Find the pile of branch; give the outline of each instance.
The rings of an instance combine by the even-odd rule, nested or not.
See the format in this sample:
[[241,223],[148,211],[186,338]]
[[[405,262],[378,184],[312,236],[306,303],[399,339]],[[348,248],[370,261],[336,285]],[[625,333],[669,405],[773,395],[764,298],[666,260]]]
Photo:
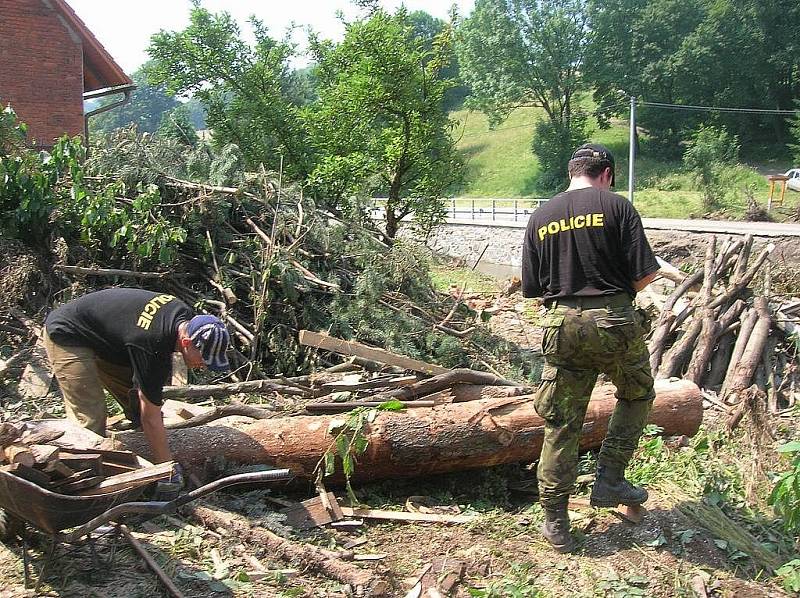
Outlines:
[[[718,248],[715,236],[710,238],[703,267],[685,278],[665,301],[649,345],[651,367],[657,378],[683,377],[710,391],[717,391],[720,401],[712,393],[705,396],[720,406],[738,402],[740,394],[754,383],[769,394],[771,411],[776,412],[793,404],[796,373],[790,350],[776,352],[776,347],[793,345],[789,336],[794,326],[783,310],[783,318],[776,318],[777,311],[771,304],[769,255],[775,247],[770,244],[751,260],[753,237],[749,236],[735,241],[728,239]],[[759,293],[754,295],[753,288],[763,270],[764,282]],[[779,327],[777,319],[784,319],[783,325]]]
[[33,483],[58,494],[85,496],[111,493],[142,486],[170,477],[174,463],[168,462],[153,466],[145,466],[133,452],[120,450],[106,450],[67,443],[67,448],[58,444],[65,431],[44,429],[37,431],[26,430],[24,425],[18,426],[7,422],[0,425],[0,470]]

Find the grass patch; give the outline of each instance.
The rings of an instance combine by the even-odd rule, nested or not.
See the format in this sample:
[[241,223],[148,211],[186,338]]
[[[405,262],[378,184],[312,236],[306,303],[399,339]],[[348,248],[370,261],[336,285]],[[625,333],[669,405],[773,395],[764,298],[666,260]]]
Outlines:
[[[530,149],[535,122],[544,115],[540,108],[519,108],[511,113],[508,119],[493,129],[489,128],[488,120],[483,113],[463,110],[450,114],[459,124],[455,134],[458,148],[465,156],[467,164],[466,179],[456,195],[471,198],[536,198],[544,195],[537,191],[538,161]],[[642,152],[636,159],[636,185],[634,203],[642,216],[662,218],[699,218],[707,215],[702,207],[701,194],[697,189],[691,175],[685,171],[680,160],[667,160],[654,155],[649,149],[647,136],[641,136]],[[746,187],[752,189],[756,201],[766,207],[769,188],[764,172],[785,170],[792,165],[778,145],[758,150],[743,147],[743,154],[748,163],[730,166],[723,175],[725,191],[719,206],[711,215],[715,218],[742,219],[747,211]],[[595,127],[590,137],[591,141],[606,145],[616,156],[616,190],[627,197],[628,181],[628,124],[620,120],[604,131]],[[778,221],[795,220],[800,204],[800,193],[787,190],[784,206],[772,210],[772,219]],[[498,201],[496,207],[512,207],[514,202]],[[490,209],[490,202],[477,202],[475,206]],[[469,202],[461,201],[459,207],[468,207]],[[527,207],[520,203],[519,208]]]
[[466,283],[465,293],[493,293],[497,291],[497,285],[496,280],[492,277],[470,269],[465,267],[450,267],[442,265],[432,267],[430,274],[434,286],[438,291],[447,292],[451,286],[455,285],[460,288]]

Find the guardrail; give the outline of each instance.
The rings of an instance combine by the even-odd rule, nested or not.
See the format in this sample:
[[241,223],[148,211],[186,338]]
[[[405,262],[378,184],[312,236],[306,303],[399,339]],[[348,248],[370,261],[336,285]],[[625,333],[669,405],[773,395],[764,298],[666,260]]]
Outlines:
[[[533,211],[548,200],[539,198],[493,198],[489,199],[477,198],[451,198],[446,200],[448,207],[447,212],[449,218],[456,219],[503,221],[516,221],[527,218]],[[377,197],[374,201],[374,209],[381,209],[386,200]]]

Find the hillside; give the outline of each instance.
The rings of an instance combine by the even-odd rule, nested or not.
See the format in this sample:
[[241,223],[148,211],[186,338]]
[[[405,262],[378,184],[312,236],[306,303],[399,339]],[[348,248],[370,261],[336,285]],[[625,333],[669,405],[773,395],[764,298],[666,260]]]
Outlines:
[[[549,193],[537,187],[538,163],[530,148],[534,125],[542,110],[535,108],[520,108],[513,112],[507,120],[494,129],[489,129],[487,117],[482,113],[463,110],[452,113],[459,124],[455,133],[459,148],[468,160],[466,181],[457,195],[465,197],[523,198],[548,197]],[[637,159],[637,181],[634,200],[642,215],[650,217],[682,218],[703,216],[700,192],[696,190],[691,177],[678,161],[669,162],[645,154]],[[717,218],[741,219],[748,207],[744,189],[750,187],[757,202],[766,206],[769,187],[763,173],[780,172],[790,167],[788,162],[773,161],[731,166],[725,174],[727,186],[721,209],[710,216]],[[614,153],[617,160],[617,191],[627,196],[628,174],[628,126],[626,121],[619,121],[606,130],[595,129],[590,141],[606,144]],[[787,191],[785,205],[773,211],[775,220],[792,219],[800,202],[800,193]]]

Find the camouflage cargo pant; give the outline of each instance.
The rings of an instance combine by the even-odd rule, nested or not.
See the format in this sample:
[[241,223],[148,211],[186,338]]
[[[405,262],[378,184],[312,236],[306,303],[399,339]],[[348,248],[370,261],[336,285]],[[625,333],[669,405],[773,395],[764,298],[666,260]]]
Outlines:
[[545,362],[541,383],[535,398],[535,410],[545,421],[545,438],[537,470],[541,504],[545,506],[563,504],[574,490],[577,468],[579,443],[590,395],[600,372],[609,376],[616,387],[617,402],[597,462],[626,466],[636,448],[655,396],[644,336],[649,329],[649,318],[643,310],[636,309],[628,302],[618,301],[616,305],[595,309],[579,309],[557,304],[548,311],[543,321],[544,333],[542,346]]

